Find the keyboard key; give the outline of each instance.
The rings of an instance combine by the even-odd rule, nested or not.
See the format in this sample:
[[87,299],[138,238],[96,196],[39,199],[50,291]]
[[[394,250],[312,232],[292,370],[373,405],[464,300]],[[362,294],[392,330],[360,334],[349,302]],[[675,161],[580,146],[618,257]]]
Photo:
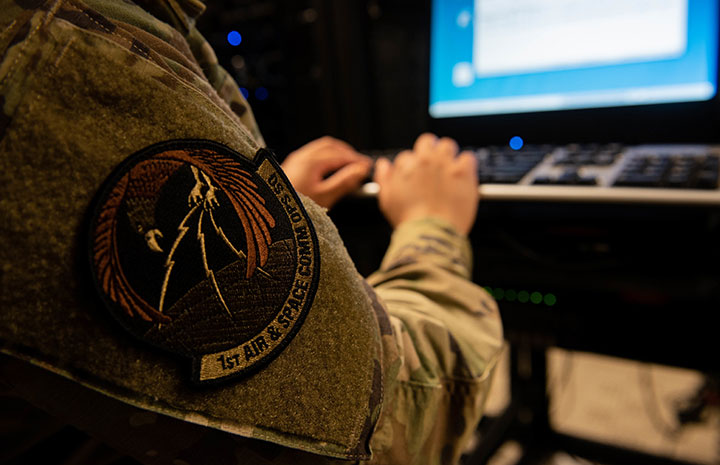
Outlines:
[[517,183],[523,176],[519,176],[510,174],[498,174],[493,176],[490,182],[498,183],[511,184]]
[[577,184],[580,185],[587,186],[596,185],[598,184],[597,179],[595,176],[583,176],[578,179]]
[[546,185],[553,184],[554,180],[548,176],[536,176],[532,183],[538,185]]
[[621,176],[614,184],[618,186],[635,187],[659,187],[659,183],[658,179],[654,176],[650,176],[643,174],[628,174],[630,175]]
[[718,171],[716,170],[714,171],[704,170],[699,172],[696,179],[696,187],[703,189],[714,189],[718,187]]

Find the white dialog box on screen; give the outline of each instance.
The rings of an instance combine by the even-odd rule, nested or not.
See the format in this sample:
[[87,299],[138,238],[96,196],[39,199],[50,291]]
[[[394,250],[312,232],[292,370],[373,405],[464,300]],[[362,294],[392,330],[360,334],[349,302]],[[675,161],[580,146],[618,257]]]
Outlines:
[[475,0],[473,66],[478,77],[496,76],[601,65],[637,62],[677,57],[683,54],[687,45],[687,0]]

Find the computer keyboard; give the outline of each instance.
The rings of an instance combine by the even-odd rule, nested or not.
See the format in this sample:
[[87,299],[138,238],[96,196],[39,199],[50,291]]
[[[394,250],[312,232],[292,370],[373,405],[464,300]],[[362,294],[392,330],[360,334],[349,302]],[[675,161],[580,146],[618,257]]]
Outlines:
[[[708,145],[636,145],[606,144],[588,145],[573,144],[561,146],[542,145],[526,146],[519,150],[503,147],[464,148],[477,156],[480,194],[486,199],[503,200],[613,202],[678,203],[720,205],[720,146]],[[373,197],[378,191],[378,186],[369,181],[362,188],[360,195]],[[368,154],[373,157],[384,156],[392,158],[397,151],[375,151]]]
[[685,155],[669,154],[654,155],[650,154],[639,154],[631,159],[615,181],[614,185],[621,186],[650,187],[704,189],[718,189],[718,155],[707,154],[689,154]]
[[547,150],[540,148],[515,151],[492,148],[483,150],[473,150],[478,159],[478,172],[480,184],[489,183],[507,183],[512,184],[520,182],[529,172],[545,159],[549,149]]

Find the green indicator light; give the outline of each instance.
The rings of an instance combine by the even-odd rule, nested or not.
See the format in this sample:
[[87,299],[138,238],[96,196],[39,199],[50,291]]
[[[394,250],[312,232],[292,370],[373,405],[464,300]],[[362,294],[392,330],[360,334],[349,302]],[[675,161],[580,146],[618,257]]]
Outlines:
[[538,304],[542,302],[543,298],[542,294],[538,292],[533,292],[530,297],[531,302],[534,304]]
[[529,294],[528,292],[523,290],[524,291],[520,291],[517,295],[517,298],[519,302],[524,303],[528,302],[529,298]]
[[544,303],[549,306],[553,306],[557,301],[556,296],[552,295],[554,294],[548,293],[550,294],[546,294],[544,298]]
[[510,289],[505,292],[505,298],[506,300],[511,302],[516,300],[517,296],[516,290]]
[[494,296],[497,300],[501,300],[504,298],[505,294],[504,289],[500,288],[496,288],[494,292]]
[[491,287],[487,286],[485,286],[484,289],[491,295],[493,295],[493,291]]

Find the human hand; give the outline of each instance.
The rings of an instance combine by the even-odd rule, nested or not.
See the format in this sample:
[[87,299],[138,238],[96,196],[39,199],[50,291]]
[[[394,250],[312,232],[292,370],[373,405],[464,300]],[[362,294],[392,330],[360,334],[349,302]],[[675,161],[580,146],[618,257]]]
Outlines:
[[288,178],[296,190],[306,195],[325,208],[331,208],[340,198],[358,188],[363,180],[368,174],[372,165],[371,159],[355,151],[348,143],[326,136],[310,142],[290,154],[281,165]]
[[454,140],[445,137],[438,139],[434,134],[424,133],[417,138],[412,151],[406,150],[397,155],[393,163],[386,159],[378,159],[375,169],[375,181],[380,185],[379,198],[380,208],[392,226],[396,227],[403,222],[430,216],[440,218],[450,222],[462,235],[470,232],[475,220],[479,197],[476,159],[471,152],[463,152],[458,155],[458,145]]

